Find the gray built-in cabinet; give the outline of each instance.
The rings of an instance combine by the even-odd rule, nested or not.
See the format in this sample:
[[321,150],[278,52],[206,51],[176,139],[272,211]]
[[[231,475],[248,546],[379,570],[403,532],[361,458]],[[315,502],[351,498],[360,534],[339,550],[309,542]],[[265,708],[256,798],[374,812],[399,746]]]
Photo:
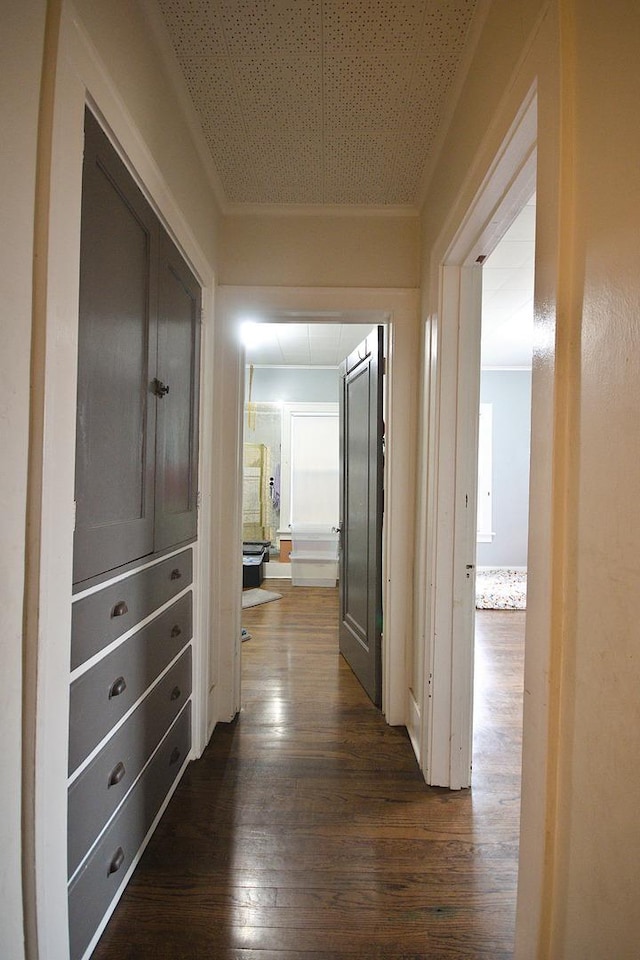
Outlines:
[[197,473],[199,333],[201,294],[198,283],[91,113],[87,112],[83,176],[76,471],[76,520],[74,550],[74,579],[76,583],[195,537],[197,512]]
[[86,956],[99,927],[122,890],[124,882],[166,798],[183,770],[191,748],[193,569],[192,543],[197,535],[198,376],[201,293],[198,282],[92,113],[86,110],[82,196],[74,548],[69,739],[68,832],[69,921],[72,960]]

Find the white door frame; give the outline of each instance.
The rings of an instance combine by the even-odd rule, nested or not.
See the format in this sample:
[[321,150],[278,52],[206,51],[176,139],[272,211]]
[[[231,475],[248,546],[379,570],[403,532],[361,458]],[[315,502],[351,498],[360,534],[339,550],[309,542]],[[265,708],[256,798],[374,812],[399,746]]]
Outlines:
[[[385,522],[383,570],[383,591],[385,623],[383,645],[383,711],[388,724],[401,725],[407,723],[407,672],[406,655],[412,627],[412,550],[415,510],[415,440],[419,294],[413,289],[274,287],[239,287],[219,286],[216,328],[227,352],[221,402],[231,415],[222,452],[228,451],[220,494],[227,504],[227,514],[217,535],[241,553],[241,427],[237,428],[244,406],[244,375],[240,334],[243,317],[260,315],[274,323],[305,316],[323,322],[340,317],[340,322],[369,323],[388,323],[386,405],[388,431],[385,482]],[[226,712],[230,718],[240,707],[240,585],[231,563],[219,571],[218,588],[228,600],[224,625],[220,623],[221,658],[233,675]],[[394,378],[394,367],[401,374]]]
[[528,93],[495,159],[468,209],[462,212],[454,239],[437,247],[432,274],[439,290],[436,334],[435,394],[429,408],[429,444],[427,473],[434,477],[433,496],[421,545],[426,554],[423,613],[427,626],[425,682],[421,765],[428,783],[458,789],[471,784],[474,593],[475,577],[467,565],[475,565],[476,535],[477,437],[479,402],[481,282],[478,263],[491,252],[516,215],[535,191],[536,165],[537,101],[535,85]]

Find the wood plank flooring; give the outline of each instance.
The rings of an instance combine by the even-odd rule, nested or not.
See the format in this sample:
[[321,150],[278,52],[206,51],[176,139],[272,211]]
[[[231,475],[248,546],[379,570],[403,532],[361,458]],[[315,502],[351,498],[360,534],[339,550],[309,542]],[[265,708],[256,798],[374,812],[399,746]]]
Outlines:
[[517,862],[524,613],[478,611],[473,789],[456,793],[425,786],[404,729],[390,728],[366,696],[337,649],[337,590],[293,587],[283,580],[263,584],[284,594],[283,599],[244,611],[243,624],[253,634],[243,647],[243,710],[235,722],[218,726],[202,759],[190,765],[94,954],[95,960],[298,960],[505,960],[512,957]]

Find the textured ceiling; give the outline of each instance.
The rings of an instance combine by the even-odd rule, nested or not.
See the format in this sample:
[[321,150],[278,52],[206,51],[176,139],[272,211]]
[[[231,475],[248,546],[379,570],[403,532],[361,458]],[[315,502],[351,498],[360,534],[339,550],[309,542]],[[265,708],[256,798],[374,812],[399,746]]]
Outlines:
[[290,204],[417,205],[425,171],[447,111],[478,0],[157,0],[228,203],[237,204]]
[[258,365],[281,366],[338,366],[365,338],[373,328],[373,324],[346,324],[336,323],[258,323],[249,325],[245,330],[246,362]]

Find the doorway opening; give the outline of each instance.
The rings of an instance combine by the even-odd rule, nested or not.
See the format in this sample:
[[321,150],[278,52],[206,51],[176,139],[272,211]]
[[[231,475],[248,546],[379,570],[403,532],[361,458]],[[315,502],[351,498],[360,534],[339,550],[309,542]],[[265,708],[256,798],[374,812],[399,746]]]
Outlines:
[[[425,534],[428,635],[428,684],[422,695],[427,708],[421,729],[423,741],[422,763],[430,784],[458,789],[471,785],[473,726],[475,587],[478,546],[477,542],[478,446],[481,363],[482,267],[536,191],[537,99],[535,85],[528,92],[510,126],[498,153],[484,158],[490,165],[471,204],[460,210],[459,227],[453,235],[442,239],[442,249],[434,259],[434,289],[439,295],[433,311],[438,320],[431,337],[437,337],[437,393],[429,408],[433,413],[429,427],[433,440],[428,448],[427,473],[432,475],[433,504],[427,526],[437,533],[430,540]],[[500,344],[508,342],[504,328],[497,339]],[[537,383],[532,369],[532,389]]]
[[[519,833],[519,785],[521,777],[527,562],[529,523],[529,498],[535,237],[535,194],[525,203],[482,266],[481,325],[477,476],[477,510],[474,651],[473,768],[474,792],[491,782],[491,789],[503,793],[505,821],[510,818],[513,834]],[[485,694],[491,688],[499,675],[503,696],[496,702]],[[501,740],[499,768],[495,763],[495,741]]]
[[525,609],[528,534],[529,464],[531,413],[531,376],[533,345],[533,296],[535,237],[535,195],[524,205],[493,251],[482,265],[482,289],[478,450],[476,590],[476,606],[480,609]]
[[[243,607],[274,597],[260,592],[262,580],[288,582],[294,587],[336,588],[340,580],[339,648],[376,705],[382,706],[381,610],[382,606],[382,516],[383,330],[376,316],[367,322],[248,323],[244,329],[246,358],[242,481]],[[358,517],[350,508],[349,477],[374,474],[379,475],[379,489],[358,492]],[[373,430],[371,442],[365,438],[364,462],[355,462],[361,448],[360,418],[365,431]],[[364,564],[357,563],[357,589],[352,573],[354,557],[363,553]],[[356,651],[350,645],[353,631],[359,632]],[[359,403],[355,421],[351,409]]]
[[265,576],[290,579],[292,574],[290,558],[292,528],[296,525],[322,527],[329,535],[339,522],[339,447],[338,412],[340,393],[339,364],[371,330],[372,323],[277,322],[247,323],[243,332],[246,360],[243,450],[243,541],[267,541],[271,549]]

